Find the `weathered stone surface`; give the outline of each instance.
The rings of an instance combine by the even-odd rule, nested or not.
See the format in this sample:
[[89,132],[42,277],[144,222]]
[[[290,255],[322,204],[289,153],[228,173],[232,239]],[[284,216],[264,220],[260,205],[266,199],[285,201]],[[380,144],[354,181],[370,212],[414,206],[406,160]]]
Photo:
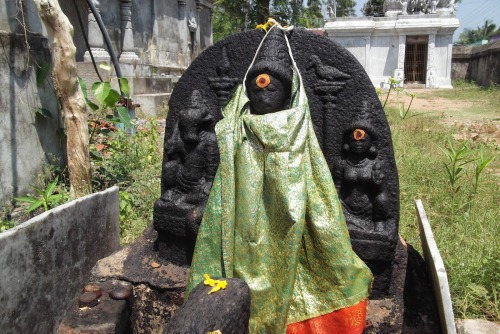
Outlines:
[[12,229],[0,234],[0,333],[52,333],[71,303],[77,300],[77,296],[83,285],[88,281],[91,269],[97,260],[108,255],[119,248],[119,223],[118,188],[114,187],[102,192],[86,196],[46,212]]
[[137,284],[134,288],[135,305],[131,316],[132,328],[132,333],[143,334],[161,334],[166,323],[169,322],[178,309],[184,303],[184,290],[177,289],[175,290],[165,290],[154,288],[147,284]]
[[432,291],[432,285],[426,273],[424,260],[413,247],[400,238],[396,250],[392,274],[389,297],[368,301],[367,324],[363,333],[368,334],[393,334],[397,333],[412,334],[429,334],[440,333],[439,323],[436,305]]
[[[24,11],[19,11],[19,2],[1,2],[0,7],[0,23],[3,28],[0,31],[0,42],[2,46],[2,60],[0,64],[0,102],[1,106],[0,119],[0,154],[1,158],[0,171],[0,201],[2,207],[11,201],[13,197],[20,196],[32,191],[30,185],[34,183],[37,175],[43,165],[48,163],[57,164],[64,160],[64,156],[61,137],[58,131],[61,117],[54,89],[48,85],[36,85],[37,77],[36,73],[39,66],[50,63],[51,59],[50,51],[46,38],[38,34],[29,33],[40,20],[33,1],[23,2]],[[27,29],[26,35],[18,32],[24,31],[20,24],[22,21],[21,14],[26,15]],[[35,111],[42,107],[53,116],[48,119]],[[35,53],[26,49],[26,42]]]
[[218,330],[223,333],[239,333],[243,334],[248,333],[248,326],[250,314],[250,291],[246,283],[239,279],[226,278],[227,284],[226,289],[210,294],[211,286],[205,286],[202,281],[192,290],[190,295],[184,306],[180,308],[165,328],[164,334],[179,334],[206,333]]
[[[399,213],[399,194],[397,174],[388,124],[374,88],[363,69],[351,54],[329,39],[298,29],[289,34],[292,51],[303,79],[311,110],[315,131],[339,192],[348,224],[354,250],[385,283],[379,288],[380,298],[388,293],[391,274],[390,268],[397,240]],[[241,82],[264,33],[258,29],[228,37],[201,53],[177,84],[169,102],[170,107],[166,125],[162,179],[162,196],[154,205],[154,225],[159,234],[160,255],[170,261],[183,266],[189,266],[198,228],[218,162],[218,153],[214,144],[214,126],[221,117],[221,110],[237,83]],[[365,135],[354,143],[351,139],[358,128]]]
[[165,325],[176,311],[183,303],[189,269],[185,267],[177,266],[160,257],[155,248],[155,241],[158,234],[151,227],[132,244],[106,258],[100,260],[92,270],[92,281],[104,281],[118,279],[129,282],[133,284],[134,302],[130,316],[130,327],[133,332],[139,334],[158,334],[162,332]]
[[[102,283],[94,283],[93,285],[98,286],[102,292],[102,294],[98,301],[97,305],[91,308],[87,307],[80,307],[77,302],[74,302],[59,326],[57,332],[59,334],[75,334],[79,333],[94,334],[122,334],[129,333],[130,325],[130,316],[133,300],[130,298],[119,300],[112,299],[110,295],[114,289],[132,289],[132,285],[126,282],[114,280],[110,280]],[[84,292],[83,294],[91,292]]]
[[135,242],[109,256],[98,261],[92,270],[91,280],[96,281],[103,281],[111,279],[117,279],[127,281],[136,284],[145,282],[159,289],[185,289],[189,268],[177,266],[161,258],[155,250],[155,241],[157,237],[157,232],[150,227]]
[[490,322],[483,319],[465,319],[461,320],[457,320],[457,334],[496,334],[500,333],[500,323]]

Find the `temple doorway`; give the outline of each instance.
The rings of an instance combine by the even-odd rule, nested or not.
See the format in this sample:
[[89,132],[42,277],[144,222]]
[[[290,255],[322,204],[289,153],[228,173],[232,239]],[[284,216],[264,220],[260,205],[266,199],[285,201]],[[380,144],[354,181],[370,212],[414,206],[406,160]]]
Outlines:
[[406,42],[405,55],[404,68],[405,84],[425,84],[426,80],[427,59],[428,45],[428,35],[418,35],[416,36],[406,36]]

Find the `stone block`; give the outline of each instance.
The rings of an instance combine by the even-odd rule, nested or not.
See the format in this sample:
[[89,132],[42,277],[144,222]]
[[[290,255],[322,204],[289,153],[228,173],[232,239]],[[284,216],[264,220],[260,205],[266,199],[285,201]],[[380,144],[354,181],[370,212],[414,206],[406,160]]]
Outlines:
[[119,199],[117,186],[104,191],[83,197],[50,210],[12,229],[0,234],[0,306],[0,333],[52,333],[57,327],[67,309],[89,278],[91,269],[98,260],[119,249]]
[[456,332],[453,310],[447,275],[443,260],[441,256],[435,240],[421,200],[416,200],[416,209],[422,247],[425,260],[427,265],[427,269],[432,277],[432,282],[438,310],[442,333],[455,334]]
[[227,285],[225,289],[209,294],[212,287],[204,285],[202,281],[194,288],[185,304],[177,312],[165,328],[164,334],[179,334],[206,333],[218,330],[223,333],[239,333],[244,334],[248,333],[248,328],[250,313],[250,291],[248,286],[243,280],[232,278],[225,278]]

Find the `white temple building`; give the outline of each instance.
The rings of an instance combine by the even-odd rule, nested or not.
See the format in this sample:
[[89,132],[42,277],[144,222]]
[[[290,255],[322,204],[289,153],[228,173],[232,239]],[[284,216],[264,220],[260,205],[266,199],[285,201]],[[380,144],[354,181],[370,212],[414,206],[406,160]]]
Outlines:
[[374,86],[382,88],[388,87],[390,77],[403,79],[406,86],[426,88],[451,88],[451,66],[453,38],[453,33],[459,26],[459,22],[454,13],[455,9],[455,0],[424,0],[420,1],[394,0],[386,0],[384,4],[384,17],[351,17],[335,18],[335,11],[330,9],[330,19],[325,23],[324,30],[327,36],[342,45],[354,55],[367,72]]

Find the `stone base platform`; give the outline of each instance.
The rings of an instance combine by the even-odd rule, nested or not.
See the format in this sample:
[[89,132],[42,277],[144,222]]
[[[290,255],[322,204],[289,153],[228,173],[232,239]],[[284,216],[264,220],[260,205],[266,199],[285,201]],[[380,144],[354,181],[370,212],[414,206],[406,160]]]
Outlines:
[[[137,241],[112,255],[99,261],[92,271],[91,281],[109,285],[118,280],[133,285],[133,297],[130,302],[119,308],[110,304],[117,301],[100,298],[98,307],[115,309],[115,314],[104,317],[94,316],[94,327],[99,328],[114,323],[116,329],[122,328],[123,318],[129,316],[128,328],[111,333],[163,333],[163,329],[183,303],[189,268],[177,266],[162,260],[155,249],[156,232],[150,227]],[[398,333],[413,334],[440,333],[438,315],[430,281],[427,277],[425,263],[421,256],[400,237],[396,250],[391,285],[388,298],[369,300],[365,334],[394,334]],[[75,315],[82,311],[73,306],[63,323],[66,331],[60,333],[76,333],[69,330],[72,326],[77,329],[82,327]],[[66,319],[73,319],[69,323]]]
[[133,333],[142,334],[151,334],[162,333],[165,326],[179,307],[183,304],[189,269],[185,267],[181,267],[168,263],[160,258],[155,250],[156,231],[149,227],[145,233],[130,245],[108,257],[100,260],[92,270],[91,281],[100,282],[116,279],[132,283],[134,290],[134,301],[131,312],[130,320]]

